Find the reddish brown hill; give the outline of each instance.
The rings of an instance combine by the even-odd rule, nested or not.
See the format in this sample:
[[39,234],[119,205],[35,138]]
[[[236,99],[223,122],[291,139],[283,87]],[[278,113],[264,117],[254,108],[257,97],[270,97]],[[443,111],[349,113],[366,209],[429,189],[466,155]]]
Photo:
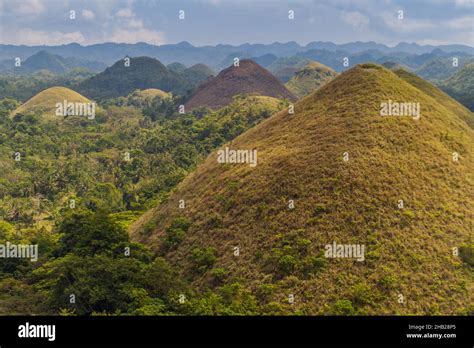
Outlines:
[[289,91],[285,88],[283,84],[274,77],[270,72],[251,60],[241,60],[238,67],[232,65],[219,73],[218,76],[200,85],[185,105],[186,109],[190,110],[197,107],[204,106],[214,109],[220,108],[232,102],[233,96],[241,94],[253,94],[295,101],[296,97]]

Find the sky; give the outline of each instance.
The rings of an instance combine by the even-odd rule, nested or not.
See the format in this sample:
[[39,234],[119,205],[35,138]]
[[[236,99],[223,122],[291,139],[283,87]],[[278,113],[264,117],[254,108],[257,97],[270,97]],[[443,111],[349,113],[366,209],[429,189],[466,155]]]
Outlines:
[[223,44],[264,43],[295,41],[303,45],[313,41],[328,41],[339,43],[358,41],[373,41],[391,46],[401,42],[415,42],[419,44],[463,44],[474,46],[474,0],[264,0],[0,0],[0,44],[47,45],[59,45],[74,42],[85,45],[107,42],[130,43],[144,42],[156,45],[178,43],[184,40],[196,46]]

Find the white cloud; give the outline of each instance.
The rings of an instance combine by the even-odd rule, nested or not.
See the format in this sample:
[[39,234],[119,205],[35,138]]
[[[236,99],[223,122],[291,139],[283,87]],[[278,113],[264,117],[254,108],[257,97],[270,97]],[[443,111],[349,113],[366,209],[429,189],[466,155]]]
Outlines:
[[134,19],[136,18],[132,18],[126,22],[127,26],[130,28],[136,29],[140,29],[144,28],[144,25],[142,20]]
[[455,3],[456,7],[474,7],[474,0],[456,0]]
[[[77,31],[73,32],[47,31],[34,30],[30,28],[25,28],[15,31],[6,32],[4,36],[8,41],[0,42],[4,44],[27,45],[58,45],[70,43],[75,42],[80,43],[84,43],[85,39],[81,32]],[[0,28],[0,32],[1,31],[6,28]]]
[[130,8],[124,8],[116,12],[116,17],[123,18],[129,18],[134,17],[134,14]]
[[43,12],[45,8],[44,3],[40,0],[21,0],[14,4],[13,5],[13,10],[15,13],[27,15],[30,14],[39,14]]
[[92,13],[92,11],[87,9],[83,9],[82,11],[82,15],[84,18],[89,20],[90,19],[94,19],[95,16],[93,11]]
[[385,12],[382,16],[383,19],[388,28],[392,29],[392,30],[404,33],[420,31],[425,30],[434,29],[440,25],[430,20],[418,18],[412,18],[406,15],[408,14],[404,12],[404,19],[398,19],[398,13],[391,13]]
[[460,17],[451,19],[445,22],[446,26],[450,27],[448,28],[459,29],[474,30],[474,16],[467,16],[463,17]]
[[368,17],[357,11],[352,11],[354,12],[344,12],[341,17],[343,21],[352,26],[358,29],[366,29],[368,26],[370,21]]

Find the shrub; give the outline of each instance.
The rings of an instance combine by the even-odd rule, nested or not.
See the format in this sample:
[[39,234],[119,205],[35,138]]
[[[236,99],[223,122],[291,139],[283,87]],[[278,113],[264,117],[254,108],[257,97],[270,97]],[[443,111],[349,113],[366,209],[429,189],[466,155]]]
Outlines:
[[203,273],[209,269],[213,265],[217,259],[216,254],[216,249],[211,247],[205,248],[194,248],[191,253],[190,257],[194,267],[194,270],[199,273]]
[[223,282],[225,279],[228,273],[224,268],[213,268],[210,272],[211,276],[213,277],[215,281],[219,282]]
[[372,295],[370,287],[365,284],[358,284],[353,287],[353,300],[355,304],[364,305],[362,304],[367,304],[372,302]]
[[333,313],[336,315],[354,315],[356,311],[355,310],[352,305],[352,302],[346,299],[342,299],[344,300],[339,300],[334,303],[332,309]]
[[168,251],[173,249],[177,247],[181,243],[185,236],[190,226],[190,223],[188,219],[184,217],[179,217],[174,219],[170,226],[166,230],[166,235],[163,244],[164,248]]
[[469,265],[470,267],[474,266],[474,246],[473,244],[469,245],[466,244],[459,247],[459,255],[462,261]]
[[294,256],[290,255],[284,255],[279,259],[278,264],[278,271],[284,275],[288,275],[292,273],[296,270],[297,266],[297,261]]
[[309,256],[305,258],[303,264],[303,268],[304,272],[306,275],[315,273],[323,269],[324,269],[327,264],[327,260],[324,256],[320,255],[318,256]]

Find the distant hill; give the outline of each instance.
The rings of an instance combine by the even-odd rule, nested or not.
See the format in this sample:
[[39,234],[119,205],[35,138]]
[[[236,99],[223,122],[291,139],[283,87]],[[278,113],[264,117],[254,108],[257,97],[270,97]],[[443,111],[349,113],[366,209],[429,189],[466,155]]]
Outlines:
[[11,115],[11,117],[27,112],[33,112],[40,113],[43,119],[60,119],[60,117],[56,115],[56,103],[64,103],[64,101],[75,103],[77,102],[82,103],[91,103],[92,101],[80,94],[70,89],[63,87],[52,87],[42,91],[17,108]]
[[65,58],[58,55],[55,55],[43,50],[36,53],[25,60],[20,67],[15,67],[15,61],[12,59],[1,63],[0,68],[3,72],[10,72],[14,74],[30,74],[42,71],[43,70],[58,74],[63,74],[71,71],[77,68],[83,68],[95,72],[103,71],[107,67],[103,62],[91,61],[71,57]]
[[[319,42],[311,42],[304,46],[293,42],[265,44],[251,44],[233,45],[221,44],[214,46],[208,46],[196,47],[187,42],[156,46],[144,43],[129,44],[111,43],[105,43],[83,46],[76,43],[57,46],[28,46],[0,45],[0,61],[20,57],[24,60],[28,57],[42,50],[65,57],[75,57],[88,60],[100,61],[108,65],[112,64],[126,55],[135,57],[142,56],[148,56],[156,58],[165,64],[176,62],[189,66],[199,63],[203,63],[218,71],[222,61],[230,55],[242,58],[259,57],[269,54],[279,57],[290,57],[302,52],[313,50],[325,50],[334,56],[337,51],[342,52],[346,55],[356,54],[365,51],[378,51],[384,55],[390,55],[402,53],[410,55],[419,55],[431,52],[437,48],[447,53],[460,53],[474,55],[474,48],[464,45],[442,45],[438,46],[428,45],[420,45],[413,43],[400,43],[394,47],[389,47],[385,45],[373,42],[354,42],[342,44],[337,44],[330,42]],[[309,57],[331,67],[331,64],[315,57]],[[226,67],[231,63],[227,62]]]
[[287,99],[292,101],[297,98],[290,92],[268,71],[251,60],[241,60],[238,67],[232,65],[222,71],[214,78],[200,85],[190,98],[185,104],[186,109],[190,110],[197,107],[205,106],[213,109],[217,109],[230,103],[234,95],[247,94],[269,96],[280,99]]
[[384,66],[386,68],[391,70],[406,69],[406,67],[405,67],[399,63],[388,61],[386,62],[385,62],[381,65]]
[[191,85],[196,86],[207,80],[208,80],[208,78],[215,75],[214,71],[204,64],[195,64],[181,72],[182,75],[184,79],[188,81]]
[[[463,120],[457,107],[445,107],[433,97],[378,64],[363,64],[350,69],[295,105],[295,114],[281,111],[220,148],[182,182],[169,198],[131,227],[132,237],[162,252],[170,263],[192,282],[193,288],[203,292],[213,287],[216,271],[225,276],[226,281],[255,294],[255,304],[262,312],[274,314],[303,313],[307,315],[449,315],[470,313],[474,299],[470,266],[452,253],[452,249],[472,240],[474,198],[472,194],[474,165],[472,140],[474,132]],[[420,119],[409,116],[381,116],[381,103],[390,101],[420,103]],[[235,163],[237,157],[222,155],[230,151],[257,151],[256,162]],[[205,255],[213,261],[202,266],[200,255]],[[459,152],[459,161],[453,161],[453,152]],[[167,243],[173,242],[174,248],[165,248]],[[296,300],[288,304],[289,295]],[[364,251],[355,256],[356,248]]]
[[108,68],[103,72],[96,75],[82,82],[78,86],[78,90],[86,96],[99,100],[121,96],[125,96],[137,89],[157,88],[167,92],[183,93],[190,87],[188,82],[179,74],[168,69],[159,61],[153,58],[145,57],[137,57],[135,58],[130,58],[130,66],[125,66],[125,62],[123,59],[118,61],[112,66]]
[[159,89],[151,88],[149,89],[135,91],[130,95],[132,95],[144,98],[152,98],[157,96],[161,98],[165,98],[170,96],[170,93],[165,92]]
[[298,57],[281,57],[274,61],[268,66],[268,70],[283,83],[287,82],[293,77],[296,72],[313,61],[309,59],[302,57]]
[[444,58],[437,57],[430,60],[426,62],[420,67],[415,70],[416,74],[420,76],[425,79],[428,79],[433,81],[446,79],[453,75],[458,71],[461,70],[464,65],[474,62],[474,57],[460,57],[458,61],[458,66],[453,66],[453,62],[452,57]]
[[474,111],[474,62],[466,65],[460,70],[448,79],[444,81],[440,82],[440,88],[448,94],[457,100],[468,108],[472,111]]
[[301,98],[307,95],[316,90],[334,78],[337,74],[334,70],[322,64],[315,62],[311,62],[302,69],[296,72],[294,76],[284,85],[297,96]]
[[175,72],[180,73],[184,72],[187,68],[186,66],[180,63],[176,62],[173,63],[169,64],[168,63],[167,68],[170,70]]
[[268,54],[263,55],[258,57],[254,57],[250,59],[254,61],[258,64],[266,68],[270,65],[276,60],[279,58],[273,54],[268,53]]

